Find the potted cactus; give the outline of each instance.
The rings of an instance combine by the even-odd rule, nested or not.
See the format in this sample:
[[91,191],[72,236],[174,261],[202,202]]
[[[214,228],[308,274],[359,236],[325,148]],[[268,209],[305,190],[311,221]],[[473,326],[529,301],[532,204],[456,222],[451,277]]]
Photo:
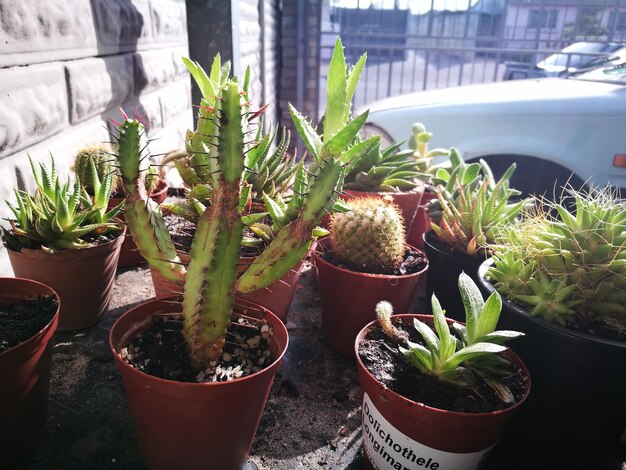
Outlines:
[[3,231],[3,238],[15,276],[36,280],[50,286],[58,293],[62,303],[60,312],[58,329],[62,331],[85,328],[97,322],[107,313],[120,249],[123,240],[124,226],[115,218],[121,209],[121,205],[109,210],[108,205],[113,176],[109,173],[101,181],[92,162],[90,180],[95,195],[90,196],[78,177],[73,185],[68,181],[62,185],[56,172],[53,158],[49,169],[41,162],[38,170],[31,160],[31,166],[36,184],[36,194],[32,195],[20,190],[15,190],[16,205],[8,203],[14,217],[9,223],[9,229]]
[[411,314],[392,315],[392,304],[382,301],[376,308],[378,320],[370,323],[361,330],[355,342],[357,365],[363,398],[362,415],[363,442],[366,460],[375,468],[386,470],[401,468],[436,468],[473,469],[484,463],[507,423],[526,399],[530,390],[530,378],[524,363],[501,343],[522,335],[513,331],[494,331],[501,308],[501,298],[496,292],[485,302],[473,281],[466,274],[460,274],[458,284],[465,307],[465,325],[446,318],[436,295],[432,297],[432,316]]
[[[303,202],[301,198],[293,199],[294,191],[301,191],[301,183],[306,179],[303,163],[287,153],[291,133],[284,130],[277,144],[273,145],[277,132],[270,131],[264,134],[261,121],[255,137],[246,150],[245,168],[246,200],[241,212],[245,228],[238,271],[240,275],[271,242],[280,228],[288,221],[284,211],[300,209]],[[163,206],[169,218],[174,219],[171,225],[183,227],[184,231],[177,246],[178,255],[183,263],[189,263],[189,245],[201,214],[211,203],[212,191],[202,166],[194,165],[186,150],[165,157],[164,162],[172,161],[181,175],[185,185],[185,199]],[[285,322],[303,265],[301,260],[282,277],[265,288],[242,296],[269,309]],[[182,292],[183,284],[166,280],[157,270],[150,270],[156,296],[168,296],[175,292]]]
[[509,187],[509,180],[515,169],[513,163],[497,182],[487,164],[483,159],[478,163],[466,164],[456,149],[452,148],[449,155],[451,165],[449,169],[439,168],[432,179],[437,186],[437,197],[426,206],[431,222],[431,230],[424,234],[424,248],[430,262],[430,267],[427,279],[427,297],[435,293],[441,300],[443,306],[455,320],[463,321],[460,317],[454,318],[462,311],[463,305],[457,289],[451,288],[461,272],[466,272],[476,283],[478,267],[489,255],[488,243],[492,241],[498,227],[511,222],[518,218],[524,207],[528,205],[531,200],[520,200],[512,203],[510,199],[521,193]]
[[[343,182],[344,166],[338,159],[328,158],[313,165],[302,175],[301,188],[290,202],[297,209],[285,211],[286,222],[269,245],[239,278],[237,272],[244,228],[241,212],[247,201],[245,179],[246,134],[252,113],[249,109],[249,98],[236,79],[229,79],[229,70],[216,59],[209,75],[190,59],[185,62],[203,95],[198,111],[198,128],[189,134],[187,148],[192,166],[201,170],[212,193],[211,204],[199,216],[187,266],[180,262],[157,205],[147,197],[143,183],[146,167],[147,146],[142,142],[143,126],[139,121],[126,119],[119,127],[117,157],[126,196],[124,216],[138,247],[153,268],[172,281],[184,280],[184,295],[148,301],[122,315],[111,329],[110,344],[116,364],[122,376],[145,462],[149,468],[242,468],[252,443],[272,381],[287,347],[288,334],[281,321],[267,309],[236,297],[269,285],[282,276],[308,252],[314,229],[324,213],[332,209],[333,201]],[[163,323],[163,314],[170,330],[176,325],[175,343],[167,350],[164,337],[154,348],[155,353],[137,364],[142,370],[131,366],[130,359],[141,361],[131,344],[157,337],[148,333]],[[188,371],[185,376],[164,374],[159,377],[147,373],[155,366],[163,367],[174,355],[183,363],[170,371]],[[251,364],[247,359],[254,350],[263,354]]]
[[626,457],[622,434],[626,425],[626,377],[623,372],[626,368],[626,271],[624,267],[626,256],[626,208],[608,188],[584,193],[572,191],[558,203],[545,201],[546,209],[528,212],[519,224],[501,229],[492,244],[493,258],[481,266],[479,279],[485,292],[499,291],[505,299],[501,324],[526,332],[514,348],[526,363],[533,377],[535,391],[526,413],[520,417],[519,442],[526,442],[532,433],[532,443],[525,457],[530,465],[563,466],[570,468],[617,468]]
[[55,332],[58,322],[59,298],[52,288],[35,281],[18,278],[0,278],[0,375],[2,382],[0,389],[0,414],[2,421],[0,428],[0,467],[8,468],[25,455],[35,446],[43,434],[46,417],[51,366],[51,346],[49,342]]
[[[113,180],[111,184],[111,196],[109,200],[109,208],[113,208],[121,203],[123,199],[123,192],[118,171],[114,163],[113,149],[109,145],[99,144],[80,148],[75,156],[73,169],[75,173],[85,184],[85,188],[89,194],[93,194],[93,187],[89,183],[92,160],[95,166],[100,181],[107,175],[112,174]],[[150,165],[148,174],[145,179],[146,189],[151,198],[161,204],[167,196],[168,186],[156,166]],[[139,252],[130,234],[126,233],[120,252],[118,266],[122,268],[136,266],[146,262]]]
[[323,328],[325,341],[335,350],[351,357],[354,353],[354,339],[362,327],[373,319],[375,304],[384,299],[390,299],[403,310],[408,310],[414,297],[417,287],[428,267],[427,260],[420,251],[406,244],[403,219],[396,205],[386,200],[373,197],[351,199],[345,203],[350,212],[332,214],[328,238],[321,240],[313,257],[319,285]]

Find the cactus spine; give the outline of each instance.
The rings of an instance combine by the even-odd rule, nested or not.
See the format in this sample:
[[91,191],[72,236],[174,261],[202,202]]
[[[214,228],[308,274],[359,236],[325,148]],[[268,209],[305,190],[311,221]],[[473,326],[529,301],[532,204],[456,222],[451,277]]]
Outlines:
[[331,221],[330,228],[332,247],[339,260],[355,270],[379,273],[384,273],[397,266],[402,261],[405,251],[405,241],[404,222],[397,206],[383,199],[372,197],[354,199],[346,203],[351,212],[333,214]]
[[126,194],[126,219],[139,248],[151,265],[169,279],[185,279],[183,303],[184,332],[193,365],[201,369],[220,355],[225,341],[226,330],[233,310],[235,294],[248,292],[267,286],[287,273],[306,252],[311,242],[312,230],[331,207],[343,183],[344,165],[333,158],[319,163],[319,169],[313,171],[310,181],[298,183],[304,187],[304,193],[293,197],[303,197],[303,203],[265,250],[237,282],[237,267],[243,235],[243,223],[239,212],[245,193],[245,154],[249,150],[243,140],[248,120],[246,87],[242,90],[236,80],[227,80],[228,66],[222,66],[217,56],[209,76],[195,62],[184,61],[203,93],[197,131],[188,133],[186,148],[199,184],[207,184],[211,191],[210,206],[200,215],[190,254],[191,261],[186,269],[178,263],[172,242],[157,206],[149,202],[142,180],[145,176],[148,155],[141,152],[142,124],[128,119],[121,124],[118,139],[118,158]]

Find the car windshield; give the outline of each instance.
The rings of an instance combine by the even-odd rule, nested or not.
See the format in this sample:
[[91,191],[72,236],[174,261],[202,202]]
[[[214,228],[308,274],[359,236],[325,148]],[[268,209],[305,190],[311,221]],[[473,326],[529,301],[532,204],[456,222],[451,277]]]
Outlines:
[[548,57],[541,63],[544,68],[557,67],[575,67],[584,63],[589,62],[594,57],[586,54],[597,54],[609,52],[615,49],[615,45],[608,43],[580,42],[572,44],[564,49],[559,53],[554,54]]
[[615,83],[626,84],[626,47],[623,47],[603,58],[600,58],[593,61],[586,67],[570,75],[571,79],[599,81]]

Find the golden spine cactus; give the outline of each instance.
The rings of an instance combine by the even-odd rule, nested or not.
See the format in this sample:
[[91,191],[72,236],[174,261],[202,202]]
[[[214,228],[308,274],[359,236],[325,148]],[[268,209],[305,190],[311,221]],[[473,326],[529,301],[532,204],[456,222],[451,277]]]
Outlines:
[[403,259],[405,251],[405,240],[404,221],[397,206],[381,198],[369,197],[353,199],[345,204],[350,208],[349,212],[333,214],[330,225],[330,232],[332,248],[340,261],[355,269],[370,272],[383,272],[399,265]]
[[115,159],[109,146],[102,144],[98,144],[80,148],[75,157],[74,166],[74,171],[84,185],[89,194],[93,194],[94,189],[91,183],[92,179],[91,174],[91,160],[94,163],[99,181],[101,181],[112,174],[112,191],[115,192],[119,182],[119,178],[118,173],[115,167]]

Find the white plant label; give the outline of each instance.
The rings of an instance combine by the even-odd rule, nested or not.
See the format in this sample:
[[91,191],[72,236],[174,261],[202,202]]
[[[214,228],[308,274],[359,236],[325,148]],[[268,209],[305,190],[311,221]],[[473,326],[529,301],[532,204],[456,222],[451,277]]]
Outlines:
[[468,470],[475,469],[493,446],[481,451],[470,453],[455,453],[447,452],[428,447],[410,438],[392,426],[380,413],[375,407],[367,394],[364,394],[362,410],[362,424],[364,448],[375,470]]

